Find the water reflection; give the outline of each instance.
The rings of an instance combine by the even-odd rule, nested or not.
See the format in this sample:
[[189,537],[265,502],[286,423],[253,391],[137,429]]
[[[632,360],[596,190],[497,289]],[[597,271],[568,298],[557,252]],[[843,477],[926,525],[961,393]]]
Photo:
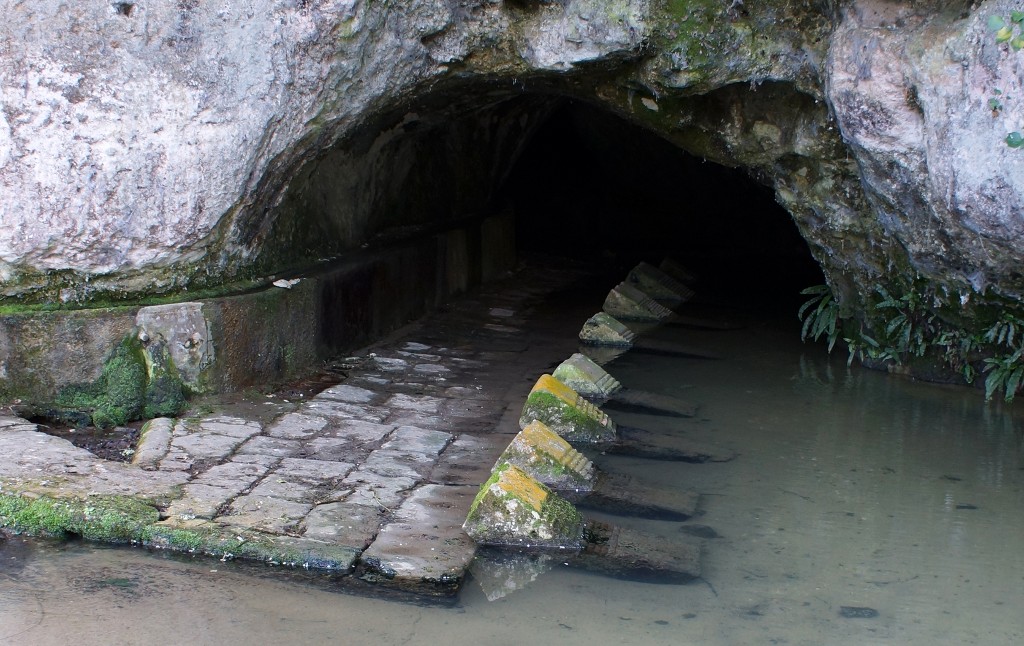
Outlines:
[[679,332],[681,341],[701,345],[724,356],[713,362],[647,355],[619,357],[608,367],[625,386],[700,401],[699,415],[692,419],[617,414],[619,422],[733,447],[742,455],[731,463],[694,465],[595,455],[602,469],[628,474],[665,489],[702,491],[705,515],[687,524],[631,518],[613,520],[671,543],[697,522],[718,534],[705,548],[703,581],[687,585],[661,585],[612,579],[536,558],[519,560],[504,555],[476,564],[456,608],[428,607],[339,592],[298,582],[254,577],[229,564],[199,559],[183,562],[135,550],[103,549],[83,544],[33,546],[14,539],[0,544],[0,643],[32,644],[83,643],[396,643],[723,644],[1022,643],[1024,627],[1019,611],[1024,604],[1024,488],[1020,405],[985,404],[980,392],[920,383],[845,366],[845,357],[828,358],[794,341],[795,332],[761,325],[737,332]]

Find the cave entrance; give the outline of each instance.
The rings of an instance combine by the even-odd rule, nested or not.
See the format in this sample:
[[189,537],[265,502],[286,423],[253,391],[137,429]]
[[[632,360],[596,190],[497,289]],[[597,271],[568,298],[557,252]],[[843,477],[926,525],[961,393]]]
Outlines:
[[[706,161],[610,109],[559,92],[557,88],[511,94],[508,87],[471,86],[441,90],[382,114],[345,140],[323,150],[288,183],[285,198],[265,212],[272,218],[248,227],[275,275],[286,269],[301,272],[330,263],[364,264],[324,279],[319,336],[328,350],[338,352],[377,337],[432,309],[451,296],[497,276],[515,264],[516,252],[585,259],[607,275],[601,282],[607,291],[641,260],[656,264],[666,257],[674,258],[699,276],[699,296],[712,302],[758,308],[776,307],[795,312],[801,288],[824,282],[821,272],[790,214],[775,202],[773,190],[744,170]],[[732,87],[693,108],[713,127],[717,112],[750,99]],[[760,90],[755,108],[790,95]]]
[[701,277],[701,294],[717,302],[768,306],[791,307],[802,288],[823,282],[821,271],[788,212],[774,201],[773,191],[740,169],[729,168],[689,154],[655,134],[613,114],[583,102],[562,101],[530,139],[499,191],[499,198],[515,205],[517,245],[521,251],[603,260],[623,275],[641,259],[656,264],[665,256],[677,259]]

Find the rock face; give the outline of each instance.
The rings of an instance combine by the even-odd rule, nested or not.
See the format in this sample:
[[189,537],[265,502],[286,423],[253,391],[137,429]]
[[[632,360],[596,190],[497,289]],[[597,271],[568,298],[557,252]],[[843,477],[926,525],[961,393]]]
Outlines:
[[[1024,287],[1015,268],[1022,261],[1020,242],[1024,227],[1021,217],[1024,183],[1024,157],[1002,142],[1007,133],[1019,129],[1024,121],[1024,104],[1012,98],[1021,95],[1024,59],[984,27],[989,16],[1008,16],[1017,5],[1007,2],[985,2],[971,14],[964,6],[935,13],[920,14],[909,4],[861,1],[849,9],[833,35],[827,62],[826,92],[846,142],[857,159],[870,211],[886,235],[906,248],[912,267],[928,278],[957,288],[964,299],[989,287],[1018,299]],[[989,103],[990,99],[998,101],[996,110]]]
[[993,37],[985,22],[1016,7],[1008,0],[951,3],[874,0],[655,3],[648,0],[455,1],[275,0],[215,4],[187,0],[96,3],[16,3],[6,9],[0,37],[0,182],[0,299],[8,302],[83,305],[205,288],[227,289],[234,282],[314,267],[375,239],[487,211],[518,153],[562,97],[583,99],[656,132],[689,153],[748,171],[774,189],[777,200],[789,210],[846,312],[865,311],[874,284],[902,276],[969,318],[975,305],[1018,301],[1024,296],[1022,207],[1024,158],[1002,140],[1024,122],[1022,56]]

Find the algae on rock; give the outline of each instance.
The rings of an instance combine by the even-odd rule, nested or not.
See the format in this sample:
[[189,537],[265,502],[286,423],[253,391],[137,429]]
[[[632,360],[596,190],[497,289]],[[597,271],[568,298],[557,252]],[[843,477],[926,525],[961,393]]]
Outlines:
[[114,350],[103,366],[101,374],[95,382],[68,386],[59,393],[55,400],[53,409],[46,412],[47,416],[78,426],[90,423],[99,428],[112,428],[144,417],[172,416],[184,409],[186,403],[184,388],[168,353],[162,351],[146,353],[136,335],[128,335]]

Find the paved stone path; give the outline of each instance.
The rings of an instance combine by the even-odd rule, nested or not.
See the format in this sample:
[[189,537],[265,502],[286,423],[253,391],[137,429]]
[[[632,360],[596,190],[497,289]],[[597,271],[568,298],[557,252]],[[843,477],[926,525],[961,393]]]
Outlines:
[[579,318],[561,317],[566,329],[552,329],[554,318],[537,315],[545,297],[580,277],[576,272],[528,270],[511,285],[498,284],[392,336],[359,356],[344,360],[342,381],[299,403],[268,395],[265,411],[226,406],[208,414],[151,421],[130,465],[103,460],[16,417],[0,417],[0,519],[7,527],[25,528],[46,514],[54,514],[53,528],[103,540],[120,540],[229,558],[246,558],[348,572],[367,579],[427,592],[448,593],[457,589],[476,549],[460,527],[478,487],[516,432],[523,400],[537,376],[577,350],[576,331],[597,304],[581,305]]

